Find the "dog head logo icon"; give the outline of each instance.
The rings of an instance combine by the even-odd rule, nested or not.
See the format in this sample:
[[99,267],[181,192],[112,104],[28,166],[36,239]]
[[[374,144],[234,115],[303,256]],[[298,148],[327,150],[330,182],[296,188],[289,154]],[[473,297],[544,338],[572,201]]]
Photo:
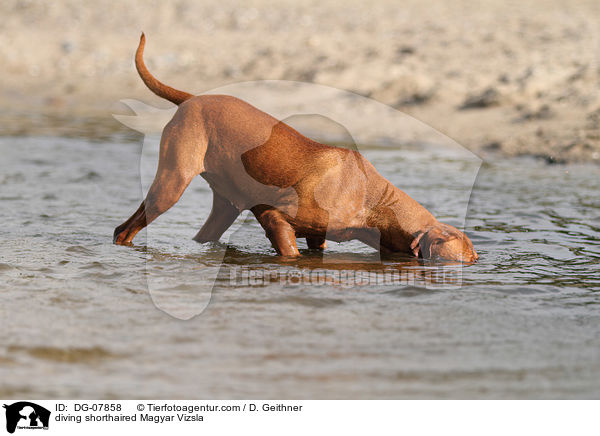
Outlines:
[[2,405],[6,410],[6,428],[9,433],[14,433],[17,428],[22,429],[48,429],[50,416],[51,412],[43,407],[31,402],[21,401],[23,402],[17,402],[10,405]]

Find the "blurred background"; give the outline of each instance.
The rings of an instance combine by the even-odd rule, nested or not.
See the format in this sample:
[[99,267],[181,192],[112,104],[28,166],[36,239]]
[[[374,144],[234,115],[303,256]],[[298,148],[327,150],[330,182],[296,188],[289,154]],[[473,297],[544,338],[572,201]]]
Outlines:
[[[0,134],[76,132],[121,127],[108,116],[112,112],[128,112],[116,102],[124,98],[137,98],[165,108],[169,104],[151,94],[140,81],[132,63],[141,30],[147,34],[146,60],[150,70],[168,84],[196,94],[233,82],[268,79],[307,81],[347,89],[401,109],[477,152],[543,156],[551,162],[600,160],[600,92],[599,45],[600,3],[595,0],[562,1],[429,1],[426,6],[420,1],[281,1],[274,4],[263,0],[204,2],[182,0],[169,2],[132,0],[126,3],[110,0],[41,2],[26,0],[4,0],[0,6],[1,114],[6,121],[0,127]],[[90,123],[88,117],[106,118],[106,124]]]

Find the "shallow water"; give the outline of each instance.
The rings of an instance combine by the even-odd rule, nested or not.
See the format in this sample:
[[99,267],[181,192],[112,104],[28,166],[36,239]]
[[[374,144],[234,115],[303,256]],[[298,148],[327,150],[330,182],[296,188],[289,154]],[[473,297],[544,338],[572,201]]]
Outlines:
[[[467,212],[467,229],[480,255],[479,263],[461,268],[448,266],[456,275],[442,286],[428,274],[440,265],[423,264],[401,257],[380,260],[374,251],[356,242],[334,244],[324,256],[305,250],[300,261],[278,260],[253,217],[244,214],[220,244],[196,244],[191,240],[208,214],[212,197],[204,180],[196,178],[177,205],[136,238],[133,248],[112,245],[112,230],[138,208],[149,174],[140,173],[140,157],[154,163],[156,150],[118,137],[91,141],[73,138],[33,137],[0,138],[0,190],[3,224],[0,228],[0,296],[0,397],[186,398],[600,398],[600,168],[593,165],[550,165],[530,159],[494,159],[478,167],[424,145],[403,148],[369,147],[361,149],[382,173],[445,221],[460,225],[462,215]],[[373,283],[362,279],[383,270],[414,274],[415,283]],[[241,282],[230,279],[246,272],[267,274],[269,280]],[[325,284],[303,282],[303,274],[324,271]],[[467,172],[477,177],[470,200]],[[353,272],[354,283],[335,271]]]

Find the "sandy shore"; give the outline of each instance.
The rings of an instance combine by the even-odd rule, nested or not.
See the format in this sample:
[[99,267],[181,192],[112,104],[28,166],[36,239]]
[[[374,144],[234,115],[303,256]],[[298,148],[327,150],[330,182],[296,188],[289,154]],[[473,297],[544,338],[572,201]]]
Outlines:
[[596,0],[568,2],[537,0],[522,2],[493,0],[477,3],[466,1],[380,1],[370,6],[365,2],[331,1],[279,2],[276,7],[263,0],[238,3],[226,0],[204,5],[188,0],[173,2],[62,1],[44,2],[8,0],[0,3],[0,63],[3,67],[0,89],[0,112],[4,121],[0,127],[0,134],[36,133],[61,134],[61,123],[74,119],[98,119],[102,129],[118,126],[109,116],[116,112],[128,113],[117,101],[124,98],[136,98],[161,107],[169,106],[145,89],[133,67],[133,55],[141,29],[148,37],[146,57],[149,68],[161,79],[177,88],[196,93],[240,81],[270,79],[296,80],[338,87],[367,96],[410,114],[483,156],[492,153],[541,156],[550,161],[600,161],[600,3]]

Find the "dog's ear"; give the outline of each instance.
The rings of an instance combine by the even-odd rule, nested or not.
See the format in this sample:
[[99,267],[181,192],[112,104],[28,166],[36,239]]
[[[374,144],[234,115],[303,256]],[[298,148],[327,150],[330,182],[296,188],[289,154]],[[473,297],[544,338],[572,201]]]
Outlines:
[[472,262],[478,258],[474,251],[472,244],[464,234],[452,226],[441,223],[425,229],[420,238],[417,236],[411,245],[411,249],[415,252],[414,246],[418,245],[417,252],[424,259],[437,259],[454,260]]
[[446,233],[445,233],[435,226],[431,226],[421,231],[418,232],[410,246],[411,250],[415,256],[425,259],[430,259],[437,254],[438,245],[444,242]]
[[425,232],[421,231],[420,232],[419,231],[410,245],[410,248],[415,257],[419,258],[420,250],[420,242]]

